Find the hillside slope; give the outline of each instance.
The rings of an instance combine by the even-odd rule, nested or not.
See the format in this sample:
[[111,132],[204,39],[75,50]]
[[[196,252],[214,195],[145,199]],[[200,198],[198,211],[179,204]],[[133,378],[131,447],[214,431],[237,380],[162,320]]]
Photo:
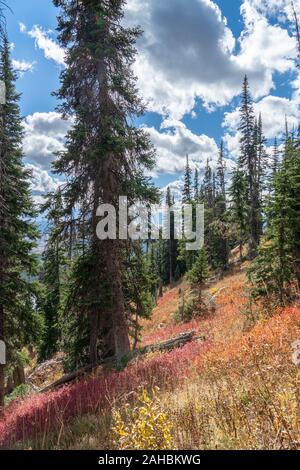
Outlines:
[[[204,317],[194,319],[188,323],[175,323],[174,316],[184,294],[188,299],[190,287],[184,282],[170,290],[160,299],[151,320],[144,323],[143,344],[148,344],[173,337],[182,332],[193,330],[202,338],[168,353],[154,353],[133,362],[120,372],[99,368],[94,375],[71,385],[43,394],[35,394],[8,407],[0,424],[0,442],[3,447],[74,449],[143,448],[157,448],[170,447],[182,449],[215,448],[257,449],[300,448],[300,412],[300,380],[299,367],[292,362],[292,344],[300,338],[300,307],[295,305],[276,311],[272,317],[255,320],[246,313],[245,276],[243,270],[238,270],[208,287],[207,296],[215,295],[215,309]],[[140,420],[141,427],[133,433],[133,417],[128,410],[128,402],[135,405],[135,421]],[[154,418],[154,436],[144,435],[146,421]],[[164,432],[160,432],[157,417],[164,423]],[[149,390],[145,397],[141,391],[134,394],[143,388]],[[159,390],[153,393],[156,386]]]

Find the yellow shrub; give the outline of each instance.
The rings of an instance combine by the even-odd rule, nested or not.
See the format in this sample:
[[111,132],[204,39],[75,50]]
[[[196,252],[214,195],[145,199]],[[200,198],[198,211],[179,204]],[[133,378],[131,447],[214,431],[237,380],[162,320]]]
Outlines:
[[172,426],[166,413],[161,408],[159,399],[157,394],[157,390],[152,390],[152,396],[150,397],[144,388],[137,396],[137,404],[126,404],[122,410],[113,409],[113,425],[112,429],[113,435],[117,443],[117,448],[121,450],[127,450],[131,449],[140,450],[163,450],[172,448]]

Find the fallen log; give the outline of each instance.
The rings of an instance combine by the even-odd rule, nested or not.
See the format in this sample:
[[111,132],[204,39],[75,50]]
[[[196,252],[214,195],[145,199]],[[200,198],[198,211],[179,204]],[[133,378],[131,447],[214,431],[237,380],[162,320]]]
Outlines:
[[161,351],[169,351],[173,349],[181,347],[196,338],[195,337],[196,332],[195,331],[191,331],[189,332],[183,333],[181,334],[177,337],[158,343],[150,345],[140,349],[136,350],[136,356],[140,355],[144,355],[152,352]]
[[[91,372],[101,365],[104,365],[106,361],[102,361],[94,365],[88,365],[73,372],[66,374],[59,379],[53,383],[47,386],[40,391],[42,393],[52,390],[52,389],[60,386],[65,385]],[[113,362],[114,358],[110,358],[111,362]]]
[[[162,342],[146,346],[142,348],[137,349],[130,352],[127,359],[127,363],[136,358],[140,356],[148,354],[153,352],[164,351],[170,351],[176,348],[179,348],[192,341],[192,340],[199,339],[205,340],[204,336],[200,337],[196,337],[196,333],[197,332],[193,331],[183,333],[176,337]],[[111,357],[105,359],[94,365],[89,365],[75,371],[67,374],[62,377],[53,383],[41,390],[41,394],[42,393],[49,391],[55,388],[69,383],[77,379],[82,377],[87,374],[92,372],[102,365],[109,364],[113,365],[117,365],[117,361],[115,357]]]

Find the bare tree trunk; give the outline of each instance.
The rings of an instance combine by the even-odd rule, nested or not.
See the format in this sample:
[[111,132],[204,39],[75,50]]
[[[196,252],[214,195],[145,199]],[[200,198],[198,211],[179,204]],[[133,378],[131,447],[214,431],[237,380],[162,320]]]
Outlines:
[[112,282],[111,290],[112,302],[112,312],[111,310],[114,336],[115,352],[116,358],[119,359],[130,351],[130,344],[128,330],[128,325],[126,317],[124,305],[125,305],[122,286],[121,273],[121,268],[119,260],[120,253],[119,252],[119,240],[109,240],[108,243],[109,248],[108,255],[108,264],[107,264],[109,276]]
[[297,47],[298,55],[298,68],[300,64],[300,32],[298,16],[295,9],[294,2],[292,1],[291,3],[293,11],[295,28],[296,30]]
[[98,333],[98,316],[97,312],[91,311],[89,320],[90,328],[89,336],[90,342],[89,349],[90,359],[90,364],[96,364],[98,359],[97,347]]
[[[93,257],[96,262],[95,266],[93,269],[97,270],[97,274],[96,279],[99,275],[99,280],[97,284],[101,284],[101,279],[98,272],[101,256],[99,244],[100,242],[97,237],[96,233],[97,221],[97,209],[100,202],[100,187],[98,173],[95,174],[93,202],[93,214],[92,225],[93,229],[92,244],[92,249]],[[92,308],[89,312],[89,360],[92,365],[97,363],[98,355],[97,346],[98,342],[99,326],[99,317],[101,314],[96,308]],[[91,287],[94,296],[100,295],[100,291],[98,295],[98,285],[92,286]]]
[[159,286],[159,297],[162,298],[163,296],[163,284],[161,280],[160,279]]
[[[104,321],[112,322],[115,355],[118,360],[130,351],[130,345],[128,327],[125,311],[125,304],[122,285],[122,249],[120,240],[98,240],[96,236],[97,214],[97,210],[99,203],[110,204],[116,208],[118,203],[119,196],[122,195],[119,177],[120,165],[121,163],[117,155],[110,154],[95,162],[94,215],[94,242],[101,255],[105,270],[105,274],[110,285],[110,305],[104,305],[102,315],[104,315]],[[99,88],[99,96],[97,97],[102,110],[101,121],[97,124],[101,130],[101,136],[105,139],[106,129],[111,118],[125,119],[125,115],[119,114],[109,94],[107,82],[107,66],[103,56],[98,61],[97,71]]]
[[115,356],[115,345],[113,331],[113,327],[111,314],[107,310],[103,309],[103,312],[99,315],[99,319],[98,338],[101,344],[101,350],[103,359],[106,359],[107,357],[111,357]]
[[169,282],[171,287],[172,287],[174,282],[173,275],[173,270],[172,255],[173,245],[171,237],[170,236],[169,245]]
[[138,315],[138,311],[137,309],[135,317],[135,321],[134,338],[133,349],[134,351],[137,347],[139,341],[139,337],[138,332],[139,334]]
[[9,394],[14,390],[13,377],[11,375],[7,378],[7,382],[5,392],[6,395]]
[[14,388],[16,388],[21,385],[25,383],[25,375],[24,368],[22,365],[18,365],[13,371],[13,376]]
[[198,299],[200,306],[201,309],[202,303],[202,286],[200,286],[199,289],[199,295]]
[[128,333],[128,327],[123,311],[121,304],[114,310],[114,331],[115,347],[116,355],[117,359],[120,359],[130,351],[130,345]]
[[181,298],[182,299],[181,304],[179,309],[181,321],[183,322],[184,321],[185,305],[185,294],[184,290],[179,289],[179,295]]

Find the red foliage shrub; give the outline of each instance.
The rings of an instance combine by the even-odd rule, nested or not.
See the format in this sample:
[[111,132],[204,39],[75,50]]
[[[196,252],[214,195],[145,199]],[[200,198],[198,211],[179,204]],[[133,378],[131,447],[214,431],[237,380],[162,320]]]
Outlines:
[[110,407],[116,399],[136,389],[142,385],[150,387],[154,385],[166,388],[173,388],[178,382],[184,378],[194,358],[199,354],[200,350],[206,348],[207,344],[194,341],[181,348],[166,354],[155,355],[130,365],[124,370],[120,372],[104,372],[102,376],[87,379],[45,394],[35,394],[22,401],[14,403],[6,408],[4,415],[0,423],[0,448],[7,448],[19,441],[23,442],[45,435],[75,417],[99,411]]
[[[76,417],[111,408],[116,400],[142,386],[151,388],[155,385],[163,389],[172,390],[193,372],[197,374],[211,371],[219,376],[227,369],[237,372],[241,364],[241,374],[243,374],[248,364],[252,368],[255,355],[259,354],[261,361],[266,357],[266,364],[270,363],[270,357],[276,360],[284,355],[291,364],[291,342],[300,338],[300,306],[289,307],[274,313],[273,317],[259,321],[249,333],[243,329],[244,316],[242,312],[246,302],[243,290],[245,280],[243,274],[226,278],[220,285],[223,289],[218,295],[218,309],[214,314],[206,318],[196,319],[187,324],[175,325],[168,317],[172,312],[179,294],[174,290],[169,292],[160,302],[154,316],[153,322],[147,329],[143,344],[147,344],[163,340],[177,335],[182,332],[194,329],[200,334],[205,334],[210,339],[204,342],[194,341],[181,348],[162,354],[154,354],[130,364],[126,369],[120,372],[102,372],[102,376],[92,377],[48,393],[33,395],[22,401],[15,402],[6,408],[0,424],[0,447],[8,448],[18,441],[22,442],[44,436]],[[157,330],[157,326],[163,318],[165,327]]]

